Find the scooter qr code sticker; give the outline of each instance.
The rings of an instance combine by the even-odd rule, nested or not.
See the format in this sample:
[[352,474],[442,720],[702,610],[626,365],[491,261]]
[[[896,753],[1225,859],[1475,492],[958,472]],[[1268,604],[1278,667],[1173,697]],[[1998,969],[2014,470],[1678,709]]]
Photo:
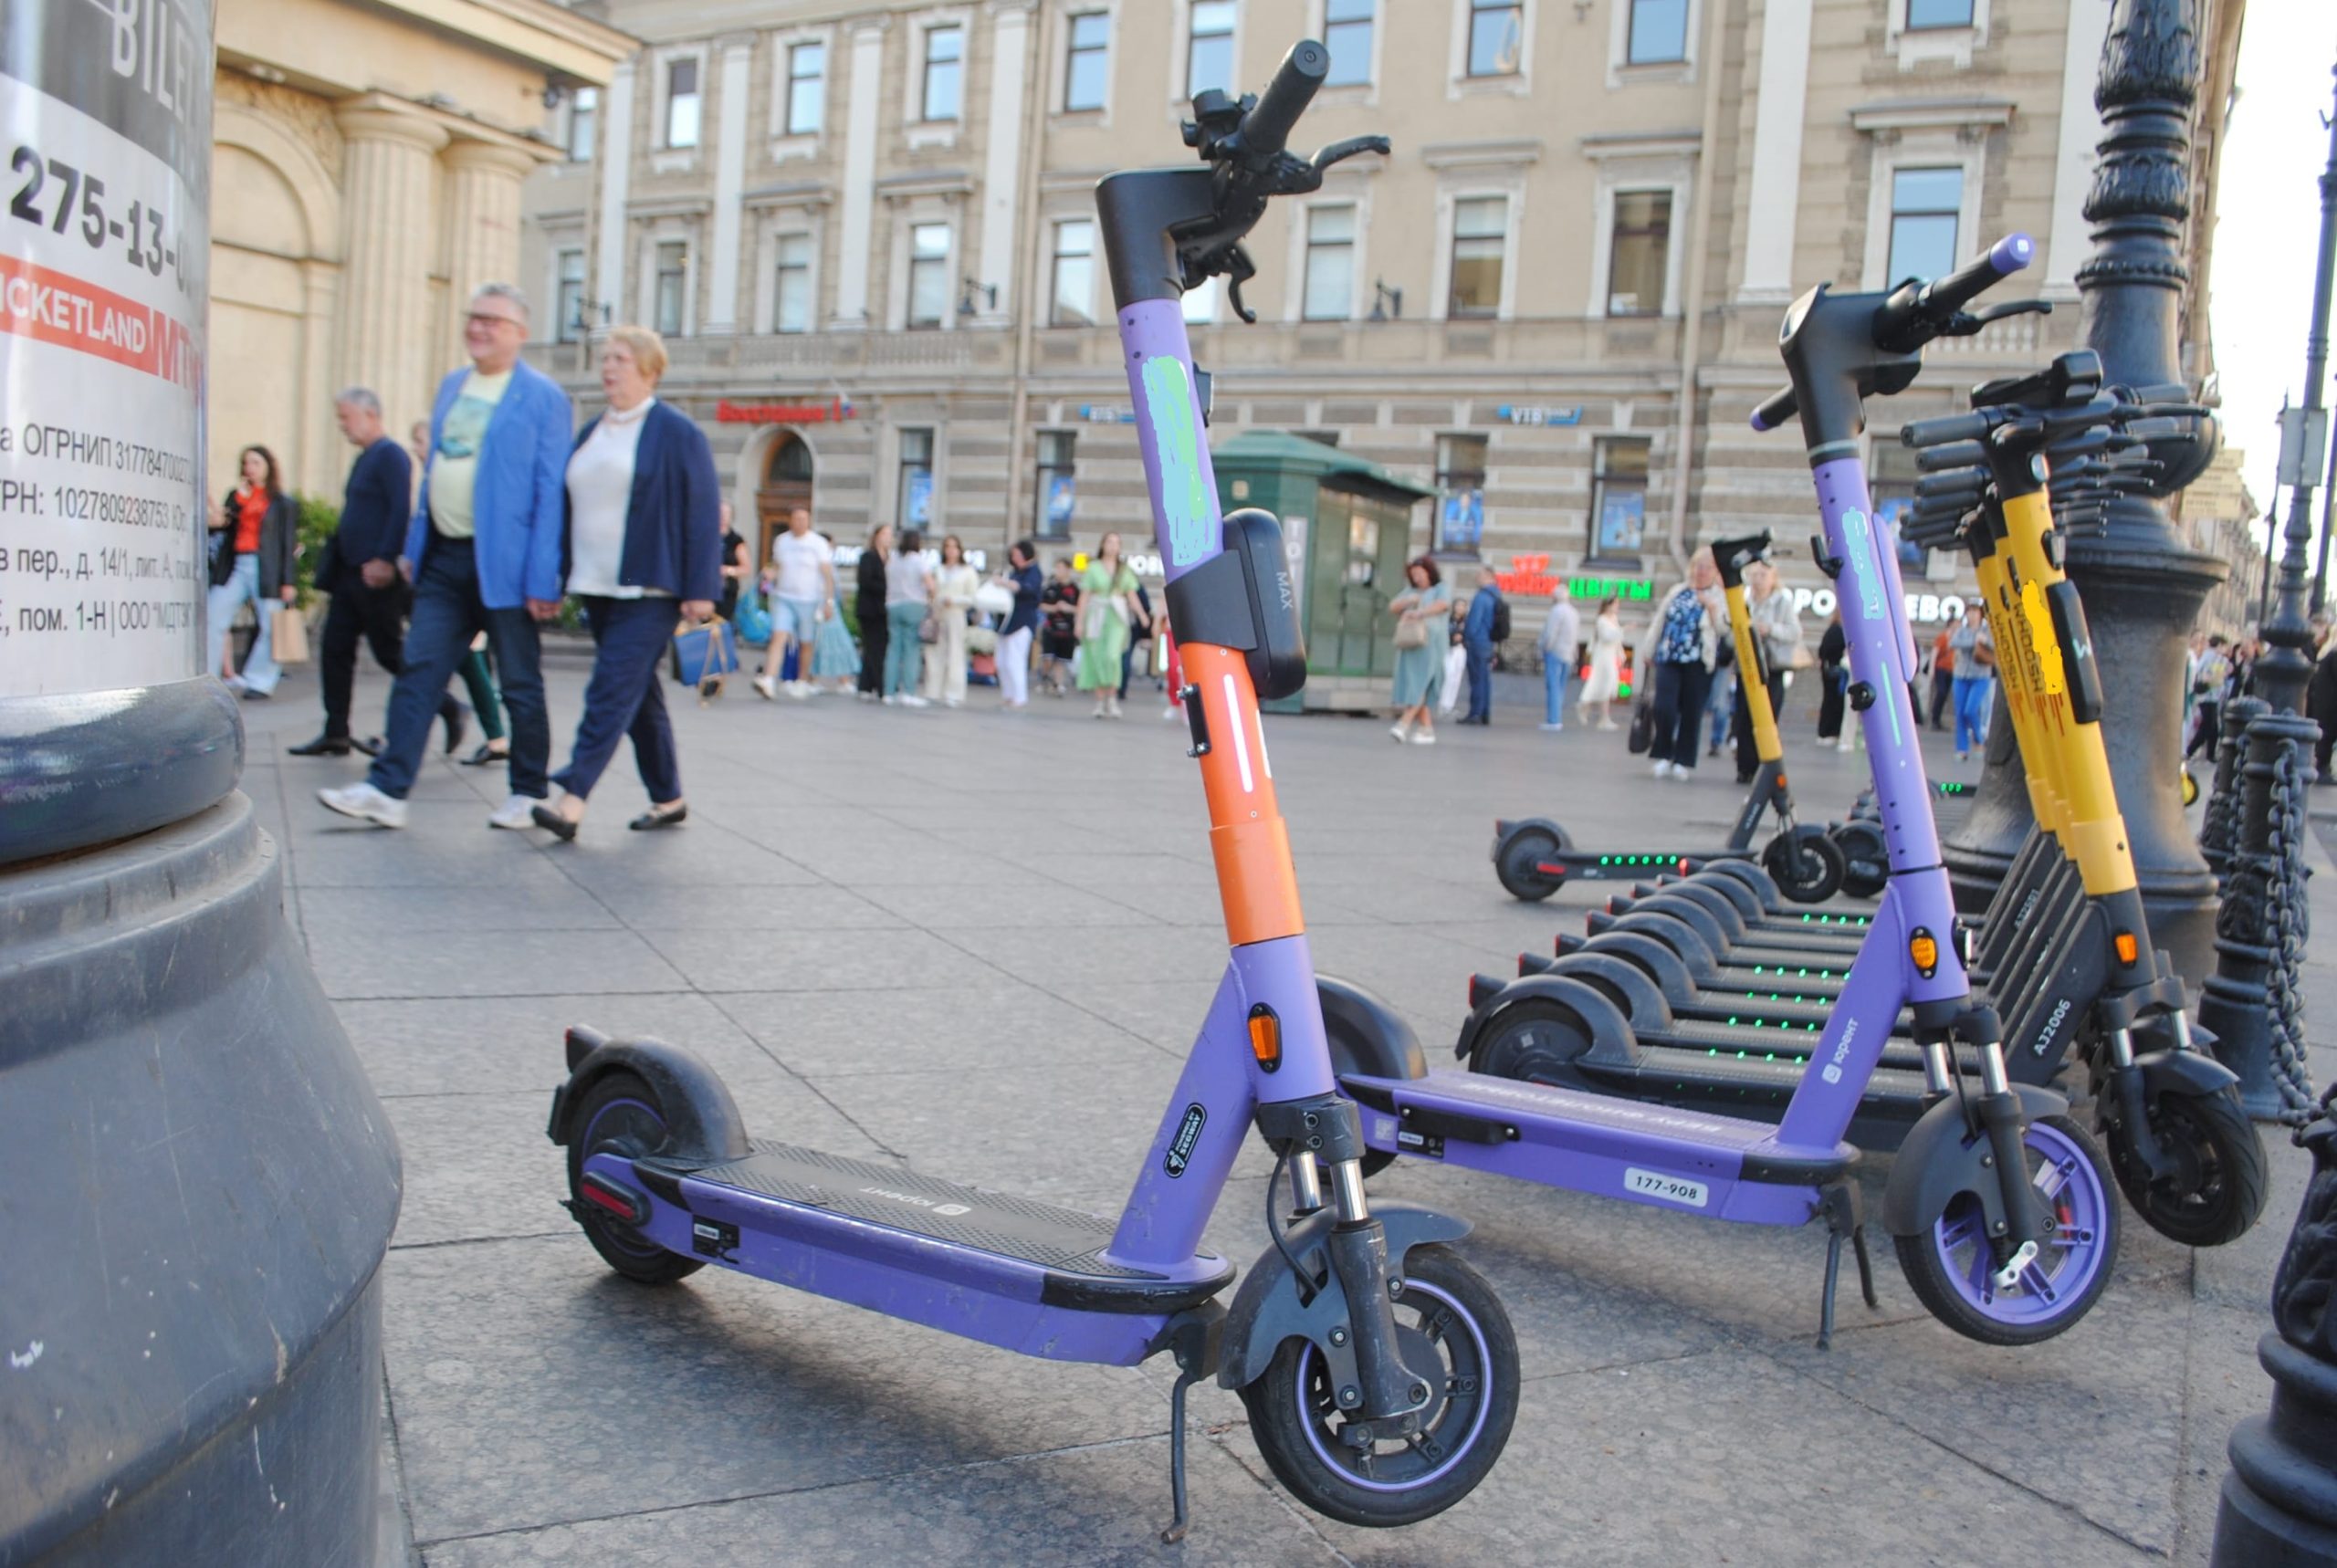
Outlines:
[[1700,1209],[1708,1207],[1709,1189],[1706,1185],[1634,1167],[1627,1167],[1624,1176],[1624,1186],[1629,1192],[1650,1196]]

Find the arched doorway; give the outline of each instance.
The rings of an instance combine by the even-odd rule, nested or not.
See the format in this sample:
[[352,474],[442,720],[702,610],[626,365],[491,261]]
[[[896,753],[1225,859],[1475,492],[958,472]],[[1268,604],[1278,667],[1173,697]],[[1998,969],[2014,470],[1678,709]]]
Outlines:
[[812,508],[813,497],[813,456],[808,444],[793,432],[781,432],[771,444],[756,501],[760,522],[757,560],[769,561],[773,536],[785,528],[788,516],[797,507]]

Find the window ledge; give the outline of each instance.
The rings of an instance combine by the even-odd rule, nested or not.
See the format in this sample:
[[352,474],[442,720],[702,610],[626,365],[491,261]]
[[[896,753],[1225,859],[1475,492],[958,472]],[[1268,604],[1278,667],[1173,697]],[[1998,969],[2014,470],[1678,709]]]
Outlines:
[[650,164],[653,172],[660,175],[691,172],[697,163],[697,149],[658,150],[651,154]]
[[1975,26],[1903,29],[1892,41],[1900,71],[1908,72],[1923,62],[1945,60],[1957,69],[1970,68],[1976,49],[1986,42],[1983,30]]
[[773,163],[798,160],[813,160],[819,156],[821,138],[816,134],[775,136],[769,143],[769,157]]
[[954,121],[913,124],[907,130],[907,146],[913,151],[938,148],[954,149],[959,141],[959,124]]
[[1609,88],[1692,84],[1696,78],[1693,61],[1684,60],[1630,64],[1619,62],[1610,64],[1606,77]]
[[1530,94],[1530,80],[1523,71],[1501,76],[1456,77],[1448,83],[1448,98],[1456,99],[1475,97],[1525,97]]
[[1109,122],[1107,104],[1088,108],[1054,110],[1050,111],[1048,118],[1051,124],[1074,128],[1107,126]]

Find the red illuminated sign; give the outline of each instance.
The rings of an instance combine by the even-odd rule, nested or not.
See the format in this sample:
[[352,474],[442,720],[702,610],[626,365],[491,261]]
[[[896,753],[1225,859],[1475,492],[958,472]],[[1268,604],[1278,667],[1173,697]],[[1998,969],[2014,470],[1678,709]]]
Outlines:
[[1514,554],[1511,571],[1493,573],[1493,579],[1504,593],[1511,595],[1546,597],[1552,594],[1559,579],[1548,573],[1549,555],[1544,554]]
[[753,424],[784,424],[826,423],[854,418],[856,413],[850,400],[837,397],[823,403],[739,403],[726,400],[718,401],[715,413],[718,422]]

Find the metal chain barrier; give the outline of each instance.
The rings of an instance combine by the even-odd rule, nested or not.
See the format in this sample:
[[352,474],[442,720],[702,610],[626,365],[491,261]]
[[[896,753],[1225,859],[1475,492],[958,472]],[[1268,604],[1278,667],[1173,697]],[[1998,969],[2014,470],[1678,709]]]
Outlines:
[[2202,854],[2218,880],[2219,893],[2228,878],[2232,856],[2239,837],[2243,786],[2241,779],[2248,721],[2265,707],[2257,698],[2237,697],[2227,700],[2220,714],[2214,779],[2199,840]]
[[2266,853],[2247,857],[2249,892],[2262,894],[2264,943],[2270,951],[2267,985],[2273,1070],[2283,1104],[2280,1120],[2301,1134],[2319,1111],[2307,1061],[2300,971],[2311,925],[2306,886],[2307,792],[2315,774],[2300,741],[2283,737],[2271,759],[2269,835]]

